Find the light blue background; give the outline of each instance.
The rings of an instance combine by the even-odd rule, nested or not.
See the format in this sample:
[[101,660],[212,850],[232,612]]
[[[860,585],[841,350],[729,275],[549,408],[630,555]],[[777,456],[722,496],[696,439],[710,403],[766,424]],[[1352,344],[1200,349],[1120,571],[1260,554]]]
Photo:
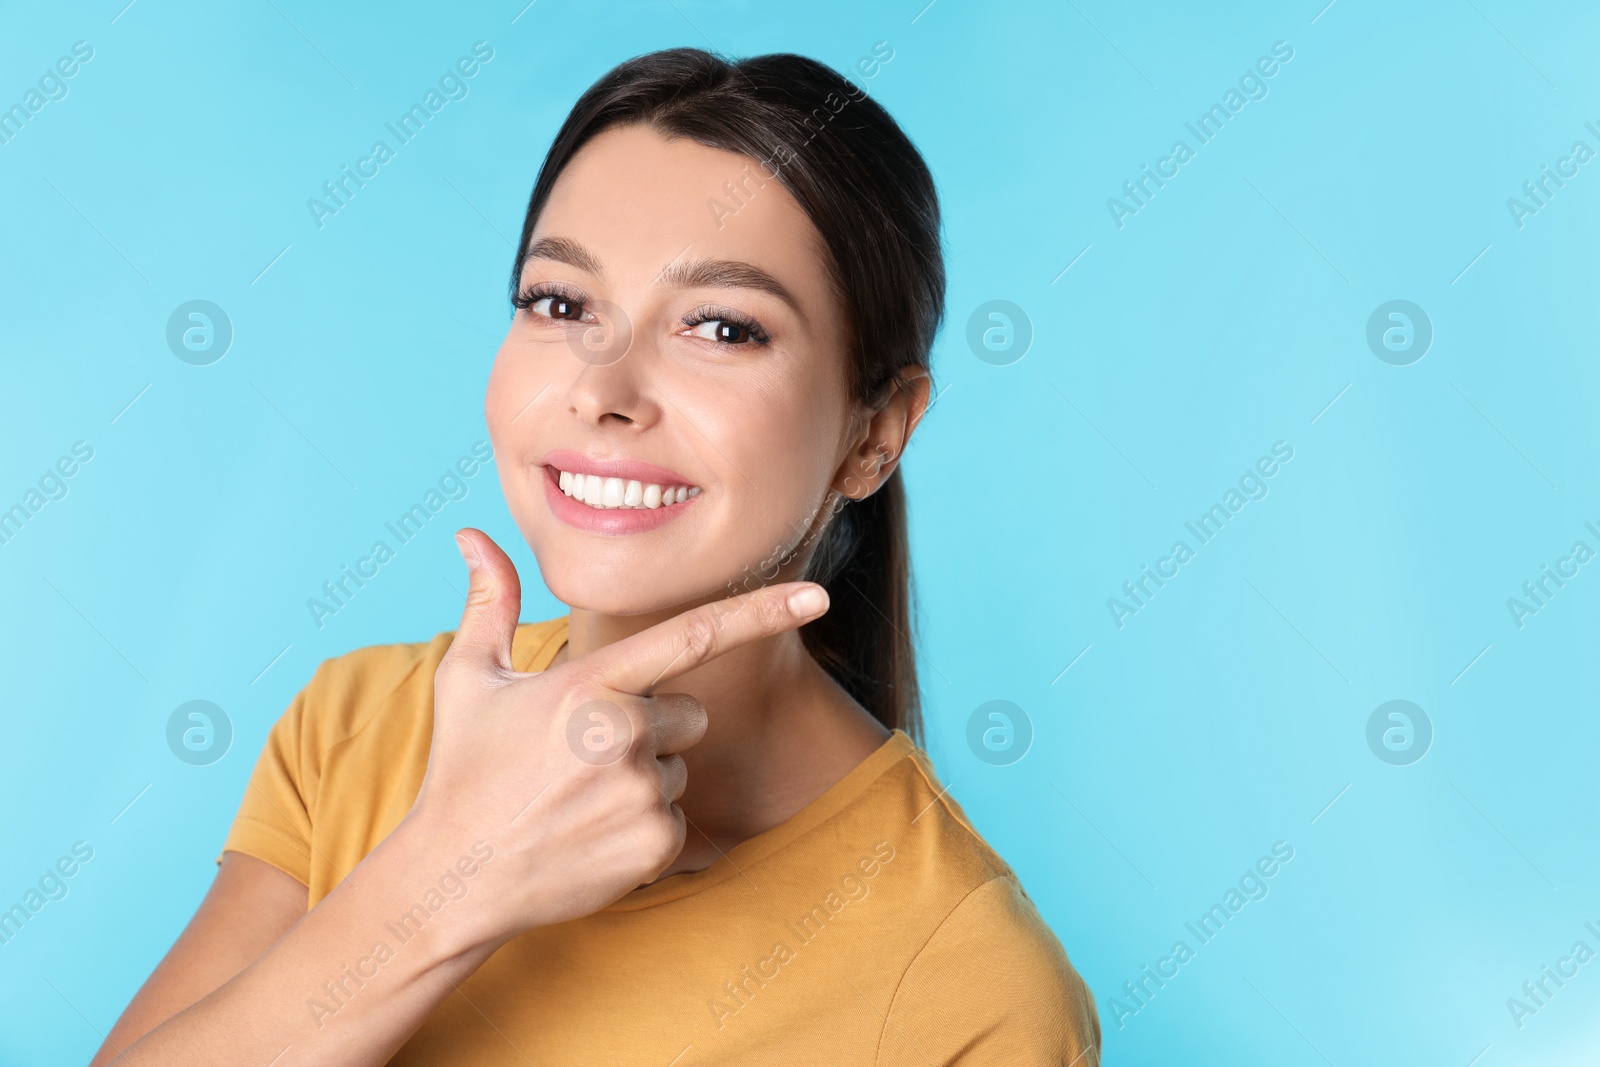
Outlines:
[[[508,313],[503,287],[523,208],[548,141],[580,91],[623,57],[672,45],[806,53],[846,71],[884,40],[895,57],[863,85],[903,123],[937,175],[946,218],[950,311],[935,356],[940,396],[907,456],[931,754],[952,792],[1017,872],[1099,999],[1109,1064],[1579,1064],[1600,1050],[1600,961],[1589,963],[1519,1030],[1505,1002],[1600,922],[1594,661],[1600,565],[1590,564],[1520,629],[1505,602],[1597,525],[1595,303],[1600,162],[1590,163],[1519,230],[1505,202],[1600,123],[1596,11],[1575,2],[1116,4],[564,2],[335,11],[300,1],[11,6],[0,34],[0,106],[8,106],[79,39],[95,56],[0,153],[1,506],[9,507],[80,438],[95,455],[0,553],[4,748],[2,906],[80,839],[95,856],[0,954],[0,1062],[82,1063],[196,907],[266,731],[321,660],[366,644],[425,639],[457,625],[465,581],[450,531],[476,524],[509,548],[526,581],[524,619],[557,615],[488,469],[338,615],[316,629],[304,604],[484,434],[481,390]],[[321,231],[304,204],[479,39],[495,58]],[[1121,630],[1105,604],[1280,439],[1295,453],[1253,501]],[[1295,54],[1211,143],[1119,230],[1105,202],[1159,156],[1278,40]],[[1120,1027],[1112,1001],[1203,912],[1280,839],[1296,850],[1257,900]],[[163,337],[169,313],[195,297],[223,305],[236,331],[225,359],[201,368],[174,359]],[[167,716],[189,699],[215,700],[235,726],[231,751],[212,766],[186,766],[165,745]],[[1367,316],[1396,297],[1424,307],[1436,334],[1421,362],[1392,367],[1366,347]],[[1036,738],[1019,763],[990,767],[966,747],[968,714],[997,697],[1024,708]],[[1397,697],[1425,708],[1436,735],[1420,763],[1391,767],[1367,748],[1367,716]],[[1035,337],[1019,363],[994,367],[967,348],[967,317],[992,298],[1025,308]]]

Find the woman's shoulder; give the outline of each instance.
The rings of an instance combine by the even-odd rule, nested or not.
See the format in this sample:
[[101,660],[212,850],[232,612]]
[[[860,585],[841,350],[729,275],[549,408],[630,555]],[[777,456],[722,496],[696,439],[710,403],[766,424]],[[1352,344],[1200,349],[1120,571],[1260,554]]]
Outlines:
[[[958,1048],[929,1050],[922,1035],[954,1033],[940,1021],[953,1017],[990,1020],[981,1041],[994,1062],[1095,1064],[1100,1035],[1093,996],[1014,870],[987,841],[935,773],[929,754],[908,740],[901,742],[903,757],[875,785],[868,807],[896,854],[911,858],[916,873],[906,890],[918,903],[901,912],[902,920],[917,928],[918,947],[904,970],[886,1015],[880,1064],[913,1063],[959,1053]],[[919,1035],[913,1047],[902,1040],[910,1034]]]
[[1017,878],[1013,870],[977,829],[948,786],[942,783],[929,753],[899,730],[890,744],[897,744],[900,758],[883,778],[874,800],[886,822],[898,827],[899,832],[927,855],[937,857],[943,880],[963,894],[995,878]]
[[[935,1063],[963,1053],[976,1054],[985,1062],[1071,1064],[1092,1067],[1098,1063],[1101,1030],[1093,994],[1013,874],[997,876],[971,890],[942,920],[903,974],[885,1016],[879,1065],[918,1063],[931,1054]],[[954,1017],[983,1023],[981,1034],[961,1034],[960,1047],[939,1045],[958,1036],[945,1022]],[[914,1046],[905,1039],[918,1034]]]
[[[444,631],[424,640],[366,645],[329,658],[319,664],[298,700],[308,728],[314,729],[324,750],[360,733],[378,712],[409,708],[415,712],[431,711],[433,675],[453,640],[456,631]],[[542,670],[566,636],[567,616],[518,624],[513,642],[513,662],[519,670]]]

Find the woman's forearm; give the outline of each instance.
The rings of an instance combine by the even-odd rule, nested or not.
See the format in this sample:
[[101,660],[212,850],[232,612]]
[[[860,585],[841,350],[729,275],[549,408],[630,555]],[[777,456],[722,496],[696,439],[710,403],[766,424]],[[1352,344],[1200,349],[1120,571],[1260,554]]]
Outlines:
[[483,921],[484,866],[493,864],[493,844],[481,841],[440,847],[444,837],[406,820],[264,954],[228,982],[121,1051],[114,1064],[202,1065],[252,1063],[282,1067],[299,1064],[376,1065],[385,1063],[439,1003],[489,958],[505,937],[488,935]]

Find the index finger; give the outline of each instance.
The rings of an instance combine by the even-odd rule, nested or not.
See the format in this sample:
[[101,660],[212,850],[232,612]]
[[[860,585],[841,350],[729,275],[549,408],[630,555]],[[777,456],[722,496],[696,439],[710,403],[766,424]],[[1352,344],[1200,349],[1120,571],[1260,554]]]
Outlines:
[[814,582],[787,582],[700,606],[585,656],[597,666],[606,684],[617,691],[648,697],[654,689],[717,657],[752,642],[796,628],[824,614],[830,601],[825,590]]

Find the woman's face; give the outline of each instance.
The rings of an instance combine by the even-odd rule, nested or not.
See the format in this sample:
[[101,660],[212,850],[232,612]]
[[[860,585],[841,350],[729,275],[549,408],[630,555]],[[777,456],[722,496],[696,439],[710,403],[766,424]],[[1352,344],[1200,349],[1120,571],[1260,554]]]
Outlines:
[[787,191],[753,160],[634,125],[609,129],[588,143],[565,168],[540,216],[518,289],[525,295],[497,356],[486,394],[486,416],[505,497],[551,591],[567,605],[609,614],[650,613],[774,578],[775,561],[804,542],[805,550],[781,575],[795,577],[827,512],[830,487],[857,495],[882,479],[853,473],[868,423],[846,388],[846,316],[828,281],[821,235]]

